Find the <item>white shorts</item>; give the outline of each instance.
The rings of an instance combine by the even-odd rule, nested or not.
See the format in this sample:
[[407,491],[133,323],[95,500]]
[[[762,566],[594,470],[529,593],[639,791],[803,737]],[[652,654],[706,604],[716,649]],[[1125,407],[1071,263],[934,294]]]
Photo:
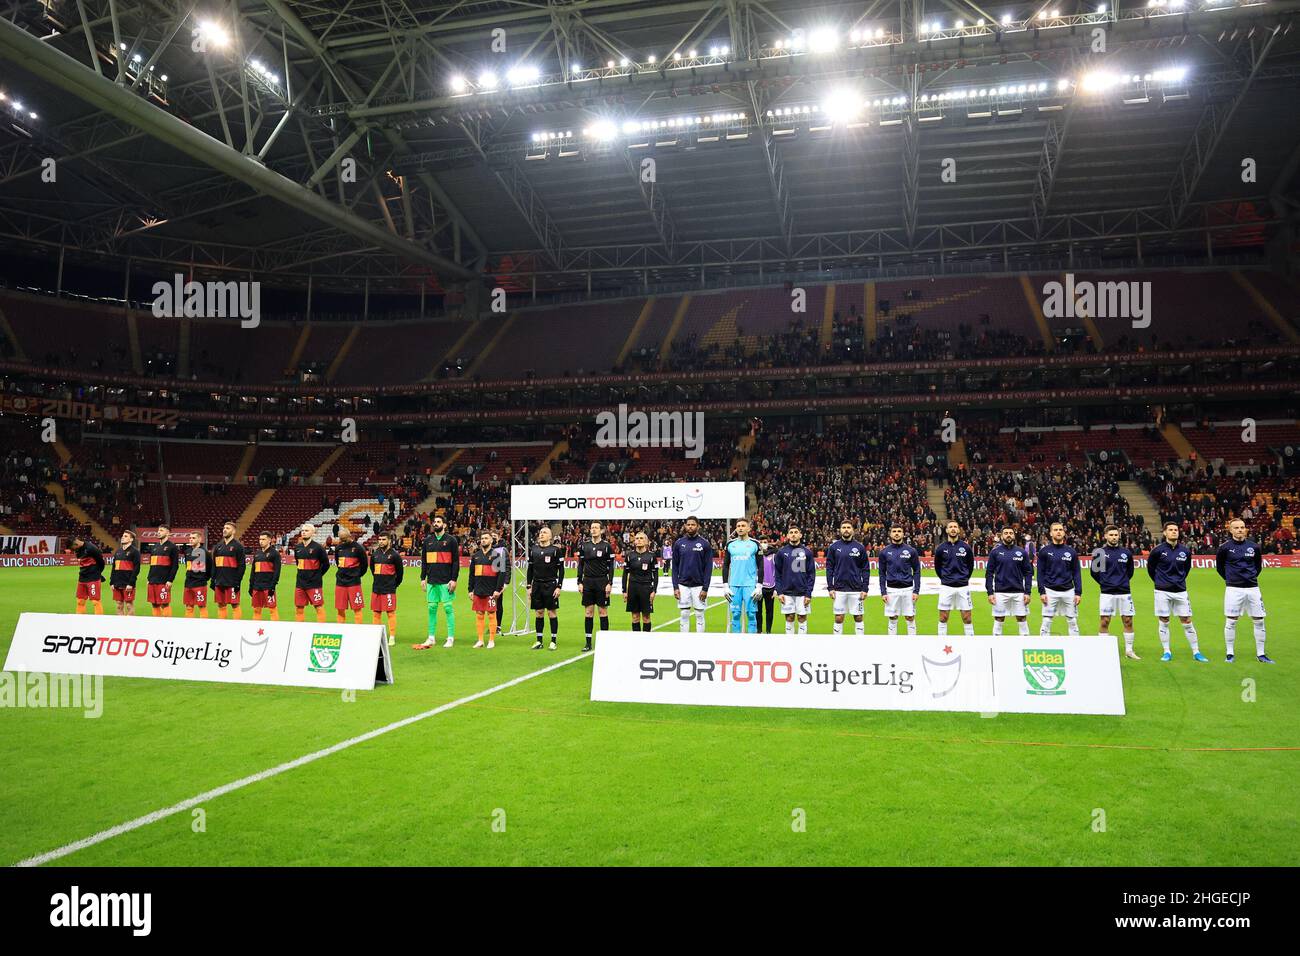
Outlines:
[[884,598],[884,609],[886,617],[913,617],[914,611],[913,592],[911,588],[889,588]]
[[1156,589],[1154,593],[1154,612],[1157,617],[1165,618],[1173,616],[1180,617],[1192,617],[1192,612],[1188,592],[1169,592]]
[[835,590],[833,604],[833,614],[838,615],[849,615],[855,617],[861,616],[863,612],[862,605],[862,592],[857,590]]
[[994,594],[993,616],[998,618],[1007,616],[1024,617],[1028,616],[1027,595],[1018,592],[1014,593],[998,592]]
[[1240,617],[1244,613],[1253,618],[1262,618],[1266,616],[1265,609],[1260,588],[1257,586],[1252,588],[1226,587],[1224,597],[1224,616],[1229,617]]
[[1134,616],[1135,610],[1131,594],[1103,594],[1099,595],[1099,615],[1103,617],[1124,616],[1130,617]]
[[972,611],[972,602],[968,586],[964,587],[956,587],[939,584],[938,610],[947,611],[954,609],[961,611]]
[[1046,598],[1046,603],[1043,608],[1043,616],[1052,617],[1059,613],[1069,618],[1075,617],[1077,609],[1074,600],[1076,592],[1072,589],[1063,591],[1044,588],[1043,594]]
[[704,589],[700,586],[680,586],[678,603],[679,609],[705,610],[705,604]]
[[807,616],[809,612],[809,598],[804,595],[781,595],[781,612],[785,615]]

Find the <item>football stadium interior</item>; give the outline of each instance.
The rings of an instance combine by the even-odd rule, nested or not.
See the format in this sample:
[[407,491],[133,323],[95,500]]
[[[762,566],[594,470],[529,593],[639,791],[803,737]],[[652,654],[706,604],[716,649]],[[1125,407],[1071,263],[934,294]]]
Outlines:
[[[24,612],[72,613],[83,541],[111,556],[128,530],[149,542],[161,525],[217,546],[228,521],[250,555],[265,532],[284,559],[280,612],[294,616],[293,553],[305,524],[333,562],[343,533],[373,553],[381,533],[408,559],[392,657],[396,682],[354,696],[301,688],[107,678],[101,720],[11,701],[0,709],[0,863],[109,864],[856,864],[1214,865],[1294,863],[1300,594],[1291,584],[1300,502],[1300,1],[1280,0],[1000,3],[971,0],[222,0],[20,0],[0,23],[0,649]],[[1161,661],[1148,574],[1133,576],[1138,660],[1122,660],[1126,717],[608,704],[590,698],[591,634],[576,592],[561,595],[558,632],[513,605],[490,655],[468,590],[456,591],[457,644],[426,620],[419,559],[440,517],[468,568],[484,530],[510,543],[513,486],[741,482],[756,537],[778,548],[796,525],[821,568],[844,520],[873,556],[897,526],[928,563],[955,519],[982,567],[1005,527],[1039,549],[1057,520],[1086,560],[1113,524],[1133,556],[1149,555],[1171,520],[1196,561],[1187,583],[1208,665],[1195,663],[1175,622],[1172,660]],[[1241,621],[1235,670],[1224,663],[1221,558],[1234,518],[1263,556],[1269,647]],[[619,409],[700,417],[696,446],[606,440],[599,416]],[[642,529],[656,554],[683,533],[678,521],[609,521],[616,572]],[[295,758],[452,703],[455,708],[298,768]],[[590,536],[586,519],[548,523],[569,568]],[[665,568],[653,629],[678,636],[678,608]],[[1099,594],[1085,567],[1079,621],[1096,635]],[[730,629],[720,577],[705,610],[710,632]],[[817,590],[807,631],[832,634],[831,600]],[[920,634],[942,633],[929,589],[915,600]],[[707,519],[702,532],[721,557],[735,524]],[[974,634],[1002,634],[985,603],[975,601]],[[865,634],[884,634],[880,605],[867,602]],[[201,837],[190,816],[200,805],[214,821]],[[513,567],[520,601],[527,542]]]

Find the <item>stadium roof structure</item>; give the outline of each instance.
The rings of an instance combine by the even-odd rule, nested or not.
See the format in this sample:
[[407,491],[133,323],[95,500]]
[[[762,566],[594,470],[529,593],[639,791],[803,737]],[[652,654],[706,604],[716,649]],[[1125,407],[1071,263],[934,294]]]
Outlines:
[[809,4],[800,0],[459,0],[42,0],[21,4],[13,21],[0,21],[0,244],[165,271],[177,266],[200,276],[254,275],[265,282],[390,290],[455,288],[479,277],[514,290],[611,287],[920,263],[932,268],[1027,255],[1103,257],[1111,251],[1224,250],[1295,218],[1300,148],[1300,32],[1292,31],[1300,0],[1143,0],[1142,5],[889,0]]

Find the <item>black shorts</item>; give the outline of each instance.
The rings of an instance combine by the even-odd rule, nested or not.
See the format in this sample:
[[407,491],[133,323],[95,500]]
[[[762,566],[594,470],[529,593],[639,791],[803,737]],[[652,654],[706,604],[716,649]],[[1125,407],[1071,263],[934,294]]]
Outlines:
[[582,582],[581,603],[584,608],[590,606],[609,607],[609,597],[606,593],[606,583],[602,580],[595,582]]
[[558,610],[559,602],[558,596],[554,593],[557,587],[557,582],[534,582],[531,591],[530,606],[531,610]]
[[627,595],[626,609],[629,613],[648,615],[652,613],[651,602],[652,593],[650,584],[629,584]]

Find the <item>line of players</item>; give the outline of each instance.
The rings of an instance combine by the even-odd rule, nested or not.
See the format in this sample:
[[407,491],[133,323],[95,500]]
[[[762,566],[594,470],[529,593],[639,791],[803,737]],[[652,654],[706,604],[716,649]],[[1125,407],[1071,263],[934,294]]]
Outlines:
[[[796,525],[788,528],[784,545],[752,539],[750,521],[741,518],[724,550],[721,573],[732,631],[761,632],[764,609],[770,633],[775,599],[780,599],[786,634],[805,633],[817,573],[815,556]],[[1065,617],[1068,635],[1080,635],[1077,614],[1083,591],[1081,555],[1067,541],[1067,527],[1059,521],[1049,525],[1049,540],[1033,557],[1017,542],[1014,528],[1004,527],[986,561],[985,584],[994,619],[993,636],[1001,636],[1008,616],[1015,618],[1021,636],[1029,636],[1028,612],[1036,576],[1042,610],[1040,635],[1050,636],[1056,616]],[[1258,582],[1263,555],[1240,518],[1228,522],[1229,537],[1218,550],[1215,567],[1225,582],[1224,604],[1226,661],[1234,661],[1237,623],[1244,614],[1252,619],[1258,661],[1273,664],[1265,651],[1265,610]],[[1172,659],[1170,619],[1179,619],[1196,661],[1209,662],[1200,651],[1186,584],[1194,553],[1180,539],[1179,524],[1169,521],[1147,560],[1164,662]],[[1136,659],[1131,582],[1137,563],[1133,552],[1120,544],[1121,529],[1112,524],[1103,529],[1104,544],[1088,557],[1088,569],[1099,590],[1099,633],[1107,633],[1113,617],[1121,618],[1127,658]],[[863,607],[869,592],[870,556],[847,519],[825,553],[826,584],[833,603],[834,634],[843,634],[845,617],[853,617],[855,633],[864,634]],[[908,542],[902,524],[889,528],[889,542],[876,554],[879,586],[889,635],[897,635],[900,616],[910,636],[916,634],[915,605],[922,586],[920,551]],[[706,600],[715,565],[714,547],[700,533],[697,519],[687,518],[683,535],[671,546],[670,572],[681,632],[687,632],[694,613],[697,632],[704,633]],[[946,636],[951,610],[959,611],[966,636],[974,636],[970,582],[974,569],[974,552],[957,522],[949,521],[933,559],[939,582],[939,636]],[[577,574],[589,651],[595,615],[598,611],[601,629],[606,629],[616,556],[599,521],[591,522],[590,538],[579,545]],[[536,620],[536,649],[543,647],[543,618],[549,618],[552,650],[556,647],[558,601],[564,574],[562,556],[544,525],[528,563],[528,589]],[[623,562],[623,592],[633,631],[648,630],[659,581],[659,561],[644,532],[638,532]]]
[[[753,540],[749,521],[741,518],[723,552],[722,575],[732,631],[761,632],[763,611],[771,631],[774,601],[779,596],[787,634],[805,633],[816,574],[815,556],[796,526],[788,528],[784,546]],[[1028,612],[1036,570],[1042,614],[1040,634],[1050,635],[1056,615],[1066,617],[1068,634],[1079,635],[1077,612],[1082,592],[1081,559],[1061,522],[1053,522],[1035,561],[1006,526],[988,557],[984,581],[994,617],[993,636],[1001,636],[1007,615],[1015,618],[1021,635],[1029,636]],[[195,533],[184,556],[172,541],[168,526],[159,526],[157,543],[144,546],[150,559],[147,598],[154,616],[171,616],[171,586],[183,561],[186,566],[183,600],[186,617],[205,616],[209,581],[220,618],[240,618],[240,589],[248,564],[233,521],[224,523],[221,541],[208,553]],[[388,534],[379,534],[377,548],[370,554],[343,528],[335,552],[335,603],[340,623],[350,608],[359,624],[364,606],[362,576],[371,570],[373,624],[386,613],[390,643],[396,635],[396,592],[403,579],[402,559]],[[1240,518],[1232,520],[1215,565],[1225,582],[1224,606],[1226,659],[1234,660],[1237,622],[1243,613],[1253,620],[1257,659],[1267,664],[1264,604],[1258,584],[1263,555]],[[1193,552],[1180,541],[1178,524],[1168,522],[1146,565],[1153,582],[1163,661],[1171,660],[1170,618],[1179,618],[1196,661],[1208,661],[1200,652],[1186,586]],[[843,521],[839,538],[826,548],[826,575],[835,621],[832,633],[843,634],[844,618],[853,617],[855,633],[864,634],[863,606],[869,590],[870,557],[850,521]],[[1132,551],[1120,544],[1120,529],[1107,525],[1102,546],[1090,556],[1089,571],[1099,588],[1099,632],[1108,632],[1112,617],[1121,617],[1127,657],[1135,660],[1131,580],[1137,564]],[[681,632],[687,632],[694,613],[697,633],[705,630],[706,599],[714,569],[714,549],[693,517],[671,549],[670,570]],[[877,554],[879,589],[890,635],[896,635],[901,616],[910,635],[916,635],[915,603],[921,591],[921,552],[905,540],[905,528],[892,524],[888,542]],[[438,608],[443,608],[447,623],[446,648],[454,644],[453,598],[459,571],[459,546],[439,515],[422,547],[422,570],[429,615],[428,639],[414,648],[432,648]],[[966,635],[974,635],[970,588],[975,556],[958,523],[951,520],[933,558],[939,585],[939,636],[946,636],[951,610],[959,610]],[[577,573],[586,635],[584,650],[591,651],[596,618],[605,630],[617,555],[597,520],[578,549]],[[470,565],[472,606],[477,618],[478,646],[494,647],[502,610],[500,596],[510,580],[510,562],[494,535],[484,531]],[[536,650],[544,647],[544,625],[549,622],[551,650],[557,647],[559,597],[564,576],[563,554],[544,525],[528,558],[526,584],[536,624]],[[649,630],[659,579],[659,558],[642,530],[623,560],[622,594],[634,631]],[[310,524],[302,526],[296,547],[295,620],[302,621],[308,604],[323,622],[323,576],[331,561]],[[278,621],[276,591],[282,564],[269,532],[260,533],[248,589],[255,619],[266,609]],[[132,531],[125,531],[112,558],[110,581],[118,614],[134,614],[135,587],[144,557]],[[106,562],[96,545],[76,537],[72,542],[80,562],[76,612],[103,612],[100,589]]]

